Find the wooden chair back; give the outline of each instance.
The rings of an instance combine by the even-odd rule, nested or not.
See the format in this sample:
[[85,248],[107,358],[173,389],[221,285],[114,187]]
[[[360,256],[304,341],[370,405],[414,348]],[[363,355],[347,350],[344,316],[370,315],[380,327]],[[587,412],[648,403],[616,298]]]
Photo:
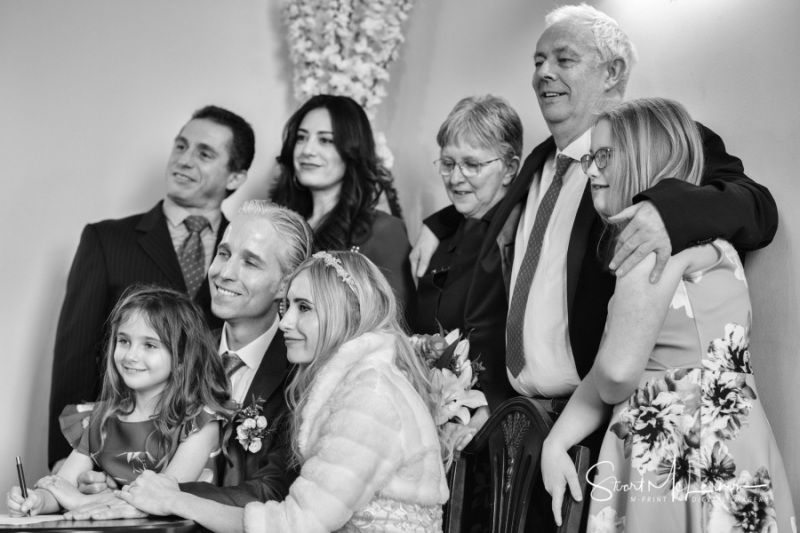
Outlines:
[[[446,533],[485,531],[493,533],[523,533],[527,531],[569,533],[578,533],[582,528],[584,503],[586,499],[586,472],[589,466],[589,449],[582,446],[572,447],[570,454],[576,465],[584,494],[583,502],[577,502],[567,495],[562,510],[562,527],[556,527],[552,517],[550,498],[543,486],[540,469],[542,445],[553,423],[550,415],[538,401],[525,397],[515,397],[504,403],[492,413],[488,421],[456,459],[449,473],[451,495],[445,514]],[[476,526],[476,517],[481,524]]]

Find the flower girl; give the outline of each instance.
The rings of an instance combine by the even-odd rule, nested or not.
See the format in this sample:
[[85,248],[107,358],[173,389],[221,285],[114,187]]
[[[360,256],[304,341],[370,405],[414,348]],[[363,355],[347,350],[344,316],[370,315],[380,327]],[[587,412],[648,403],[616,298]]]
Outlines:
[[100,401],[94,404],[67,406],[61,418],[61,424],[74,449],[57,474],[41,478],[23,499],[20,487],[13,487],[7,497],[7,506],[11,515],[51,513],[63,508],[72,509],[90,502],[93,496],[80,494],[76,486],[78,474],[97,466],[122,486],[128,484],[145,470],[169,473],[181,481],[197,481],[210,456],[219,451],[220,421],[229,417],[231,404],[225,375],[210,334],[199,310],[186,295],[169,289],[150,287],[134,287],[124,294],[111,314],[105,373]]

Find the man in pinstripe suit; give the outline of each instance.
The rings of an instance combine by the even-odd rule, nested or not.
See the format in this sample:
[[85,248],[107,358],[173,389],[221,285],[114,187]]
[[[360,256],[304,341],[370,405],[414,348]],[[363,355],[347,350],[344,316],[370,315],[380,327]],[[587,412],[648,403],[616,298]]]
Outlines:
[[[228,223],[220,209],[222,201],[245,181],[255,150],[254,131],[246,121],[230,111],[214,106],[207,106],[194,113],[175,138],[166,169],[166,197],[148,212],[121,219],[98,222],[85,226],[69,275],[66,294],[56,332],[50,403],[49,462],[51,466],[71,452],[59,428],[58,417],[65,405],[96,400],[99,391],[104,359],[103,347],[106,318],[126,288],[137,283],[154,284],[187,291],[187,285],[178,256],[193,234],[202,245],[196,243],[197,259],[204,258],[203,273],[207,270],[219,241]],[[191,295],[205,312],[211,327],[220,327],[222,323],[211,314],[208,281],[187,284],[198,287]],[[202,217],[204,227],[194,235],[186,218]]]

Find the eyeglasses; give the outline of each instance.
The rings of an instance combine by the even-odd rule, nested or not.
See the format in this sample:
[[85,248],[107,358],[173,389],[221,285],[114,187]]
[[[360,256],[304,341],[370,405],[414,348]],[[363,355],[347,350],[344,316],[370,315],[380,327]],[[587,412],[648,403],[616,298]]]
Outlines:
[[607,167],[612,148],[608,147],[603,147],[596,150],[594,154],[586,154],[581,157],[581,165],[584,173],[588,173],[588,171],[594,161],[599,171]]
[[443,177],[448,177],[452,175],[457,165],[461,172],[461,173],[464,178],[473,178],[479,175],[484,166],[501,159],[502,158],[497,158],[481,162],[464,161],[460,163],[456,163],[454,160],[448,159],[438,159],[432,163],[437,167],[439,174]]

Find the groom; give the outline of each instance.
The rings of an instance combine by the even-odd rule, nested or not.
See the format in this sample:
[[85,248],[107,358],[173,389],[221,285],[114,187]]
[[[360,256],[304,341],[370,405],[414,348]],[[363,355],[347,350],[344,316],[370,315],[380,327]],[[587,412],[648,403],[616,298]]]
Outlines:
[[[205,498],[227,505],[241,507],[253,501],[282,500],[297,473],[288,468],[288,437],[284,388],[291,371],[282,334],[278,328],[278,300],[283,298],[287,276],[309,256],[312,246],[312,233],[304,219],[292,211],[263,201],[251,200],[242,205],[225,232],[208,272],[213,314],[226,321],[221,331],[219,352],[230,377],[233,398],[244,408],[260,408],[268,423],[266,435],[259,445],[246,448],[236,438],[240,420],[233,420],[233,431],[227,447],[232,466],[219,454],[218,471],[223,487],[201,482],[180,484],[189,502],[202,507]],[[138,517],[144,514],[108,492],[110,498],[70,513],[73,519],[105,519]],[[78,481],[83,492],[95,493],[107,490],[105,475],[100,472],[85,472]]]

